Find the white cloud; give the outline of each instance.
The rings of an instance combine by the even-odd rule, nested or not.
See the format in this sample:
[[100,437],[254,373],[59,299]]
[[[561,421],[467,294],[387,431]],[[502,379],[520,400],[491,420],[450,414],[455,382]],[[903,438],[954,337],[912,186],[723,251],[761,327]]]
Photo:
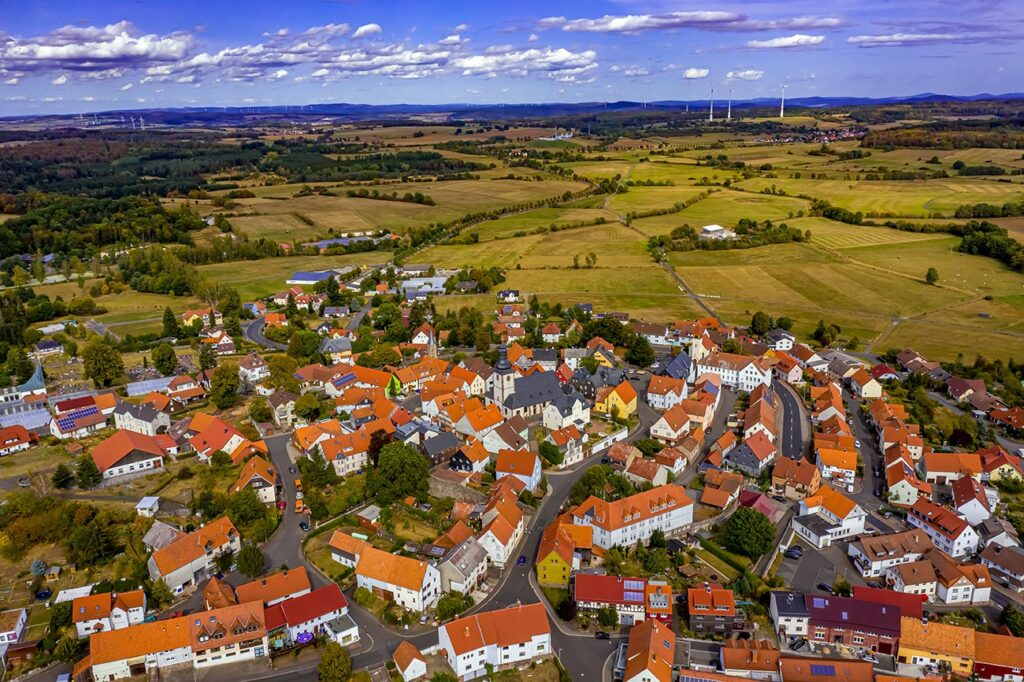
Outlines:
[[321,68],[313,72],[311,76],[315,78],[321,78],[330,74],[329,70],[325,68]]
[[766,40],[752,40],[747,42],[747,47],[754,48],[787,48],[813,46],[821,44],[825,40],[825,36],[821,35],[793,34],[789,36],[774,38]]
[[88,102],[92,102],[96,100],[97,99],[93,96],[86,96],[81,98],[82,100],[83,101]]
[[752,81],[761,79],[764,75],[764,71],[751,69],[746,70],[730,71],[727,74],[727,80],[743,80]]
[[68,82],[68,77],[64,74],[63,74],[51,81],[52,85],[62,86]]
[[356,39],[371,35],[382,33],[382,28],[379,24],[373,23],[368,23],[357,28],[352,37],[354,39]]
[[690,80],[706,78],[709,74],[710,70],[706,68],[689,67],[683,71],[682,78]]
[[470,40],[462,38],[460,34],[454,34],[446,37],[438,42],[439,45],[447,46],[458,45],[468,42]]
[[564,31],[608,33],[635,33],[652,30],[722,25],[741,20],[742,16],[731,12],[717,11],[691,11],[689,12],[675,12],[657,15],[646,14],[640,15],[605,15],[599,18],[569,19],[562,17],[548,17],[540,20],[539,25],[543,28],[559,28]]
[[539,36],[535,33],[531,33],[527,39],[527,42],[535,42],[539,40]]
[[268,80],[278,80],[282,79],[287,76],[289,72],[284,69],[278,69],[268,76]]
[[461,23],[453,28],[453,33],[463,33],[469,30],[470,26],[466,23]]
[[17,85],[19,81],[19,77],[13,77],[4,81],[5,86],[6,85]]
[[924,45],[951,42],[963,42],[976,40],[978,36],[966,33],[922,33],[918,34],[910,33],[896,33],[883,35],[857,35],[848,37],[846,42],[862,47],[884,47],[914,45]]
[[129,90],[132,89],[133,85],[132,83],[127,83],[120,88],[120,91],[124,92]]
[[589,50],[581,52],[573,52],[564,48],[529,49],[458,57],[451,62],[454,67],[461,70],[462,75],[496,75],[500,73],[516,76],[526,76],[532,73],[547,73],[550,78],[565,82],[577,82],[577,77],[597,67],[596,52]]

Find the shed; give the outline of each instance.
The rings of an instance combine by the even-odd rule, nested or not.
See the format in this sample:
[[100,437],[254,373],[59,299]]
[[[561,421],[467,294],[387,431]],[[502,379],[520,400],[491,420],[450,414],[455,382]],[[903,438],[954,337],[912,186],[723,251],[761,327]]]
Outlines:
[[151,518],[155,516],[159,509],[159,497],[153,496],[146,496],[139,501],[135,508],[138,515],[141,516]]

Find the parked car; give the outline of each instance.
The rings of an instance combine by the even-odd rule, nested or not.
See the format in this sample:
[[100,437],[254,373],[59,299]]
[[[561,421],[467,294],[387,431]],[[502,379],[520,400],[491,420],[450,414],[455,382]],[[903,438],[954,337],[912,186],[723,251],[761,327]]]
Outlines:
[[801,638],[791,645],[791,649],[795,651],[799,650],[806,645],[807,641],[806,639]]
[[517,560],[516,565],[520,567],[525,565],[526,561],[526,559],[525,555],[520,555]]
[[419,620],[419,624],[421,625],[425,625],[428,621],[429,620],[429,616],[427,614],[423,614]]
[[892,519],[894,515],[892,511],[887,511],[883,513],[883,518],[888,519]]
[[309,532],[310,528],[309,524],[305,521],[301,521],[299,524],[299,528],[304,532]]
[[817,589],[827,592],[829,594],[834,594],[832,586],[825,583],[820,583],[817,585]]
[[28,476],[24,476],[19,478],[17,482],[18,486],[25,488],[29,487],[31,484],[30,478]]
[[609,640],[612,638],[608,632],[600,631],[596,631],[595,634],[595,639]]
[[297,470],[295,466],[289,466],[289,473],[294,475],[295,474],[297,473]]
[[799,559],[803,556],[803,551],[799,546],[794,546],[789,548],[784,552],[784,556],[791,559]]

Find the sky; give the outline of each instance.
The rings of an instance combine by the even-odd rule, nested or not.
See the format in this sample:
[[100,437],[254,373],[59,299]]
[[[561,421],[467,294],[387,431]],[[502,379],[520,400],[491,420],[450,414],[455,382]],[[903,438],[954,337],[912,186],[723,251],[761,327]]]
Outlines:
[[713,87],[718,98],[778,97],[784,83],[788,96],[892,96],[931,92],[959,95],[1024,91],[1020,46],[1024,37],[1024,0],[663,0],[567,1],[419,0],[0,0],[0,115],[63,113],[160,107],[294,105],[334,102],[379,104],[501,103],[685,99],[706,99]]

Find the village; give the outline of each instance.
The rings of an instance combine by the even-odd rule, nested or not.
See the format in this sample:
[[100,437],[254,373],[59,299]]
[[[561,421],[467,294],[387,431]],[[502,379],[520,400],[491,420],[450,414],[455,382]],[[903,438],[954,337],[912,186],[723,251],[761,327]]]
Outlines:
[[[82,656],[67,672],[73,679],[310,677],[334,644],[350,652],[352,666],[403,680],[474,679],[496,671],[560,669],[622,682],[743,679],[824,682],[840,673],[848,680],[938,679],[951,674],[994,682],[1020,680],[1024,639],[972,627],[1020,612],[1024,589],[1024,548],[1005,511],[1007,502],[1024,496],[1024,409],[1009,407],[979,379],[965,379],[909,349],[875,361],[845,350],[814,349],[760,312],[748,327],[728,326],[716,318],[651,322],[581,304],[554,310],[516,289],[495,290],[483,346],[433,311],[435,294],[478,288],[465,274],[425,264],[294,273],[277,294],[241,304],[250,316],[239,335],[216,307],[187,310],[174,323],[197,331],[192,348],[180,345],[124,386],[64,393],[47,376],[66,351],[53,339],[36,343],[31,377],[2,393],[0,453],[8,462],[58,450],[68,461],[48,476],[19,476],[17,488],[100,503],[111,500],[140,532],[142,576],[111,579],[101,554],[76,565],[32,561],[28,605],[0,613],[7,665],[31,669],[56,611],[63,608]],[[956,415],[956,429],[937,435],[918,415],[925,405]],[[296,352],[292,325],[312,339]],[[972,448],[982,428],[994,444]],[[387,347],[394,329],[406,340]]]

